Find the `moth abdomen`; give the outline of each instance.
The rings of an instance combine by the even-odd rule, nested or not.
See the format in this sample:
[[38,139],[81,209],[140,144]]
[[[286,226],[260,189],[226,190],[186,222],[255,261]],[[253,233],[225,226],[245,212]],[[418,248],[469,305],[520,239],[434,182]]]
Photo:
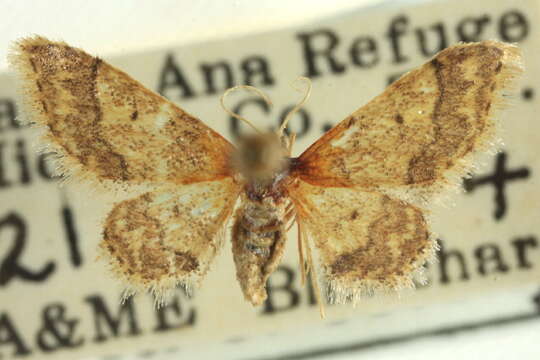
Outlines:
[[268,200],[264,201],[251,201],[245,195],[245,202],[237,211],[232,233],[233,256],[237,272],[237,277],[245,297],[249,301],[254,305],[260,305],[267,297],[265,285],[269,276],[277,267],[282,258],[286,237],[286,218],[285,203],[281,201]]

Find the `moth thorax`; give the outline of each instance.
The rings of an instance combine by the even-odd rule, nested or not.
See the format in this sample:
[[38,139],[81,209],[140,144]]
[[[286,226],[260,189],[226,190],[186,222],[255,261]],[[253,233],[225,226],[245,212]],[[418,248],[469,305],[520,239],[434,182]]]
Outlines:
[[241,174],[245,176],[248,180],[252,180],[260,182],[272,181],[275,176],[285,170],[288,163],[288,152],[278,136],[272,132],[265,134],[257,134],[245,136],[239,139],[237,149],[233,156],[233,164]]

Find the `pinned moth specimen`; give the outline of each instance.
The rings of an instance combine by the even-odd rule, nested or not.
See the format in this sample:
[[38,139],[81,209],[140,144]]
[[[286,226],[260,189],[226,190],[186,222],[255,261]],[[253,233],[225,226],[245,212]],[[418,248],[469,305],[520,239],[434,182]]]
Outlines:
[[[309,91],[276,132],[263,132],[246,119],[224,107],[228,113],[249,124],[255,131],[241,137],[235,146],[200,120],[102,60],[61,42],[53,42],[39,36],[17,41],[9,58],[11,65],[23,80],[23,92],[30,119],[45,129],[44,141],[55,149],[63,174],[103,183],[116,183],[126,187],[146,185],[150,190],[115,205],[105,220],[101,248],[108,256],[116,274],[135,287],[160,292],[180,284],[197,284],[206,273],[226,238],[230,236],[238,282],[247,301],[258,306],[267,298],[265,283],[281,260],[289,229],[295,222],[298,228],[298,249],[303,281],[309,271],[318,293],[317,273],[325,280],[330,300],[337,302],[355,300],[365,291],[413,286],[413,277],[433,254],[436,244],[426,221],[427,208],[433,196],[450,187],[455,187],[472,169],[475,153],[491,150],[496,136],[495,112],[503,103],[503,94],[521,70],[521,58],[517,46],[494,41],[454,45],[440,52],[424,65],[404,75],[381,94],[340,122],[311,145],[298,157],[290,156],[296,135],[285,132],[289,120],[307,98]],[[256,92],[268,100],[261,91],[249,86],[239,86]]]

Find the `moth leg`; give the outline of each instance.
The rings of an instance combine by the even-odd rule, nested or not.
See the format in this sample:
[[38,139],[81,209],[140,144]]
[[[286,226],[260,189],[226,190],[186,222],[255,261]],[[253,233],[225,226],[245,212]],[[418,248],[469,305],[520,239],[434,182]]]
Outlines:
[[287,220],[291,222],[290,223],[286,230],[287,233],[294,225],[297,220],[296,218],[296,214],[294,214],[294,218],[292,220],[290,219]]
[[325,311],[323,302],[321,298],[321,293],[317,278],[317,275],[314,268],[312,255],[310,247],[308,241],[308,239],[305,233],[303,233],[302,237],[306,251],[307,256],[307,260],[309,267],[309,272],[311,277],[313,288],[315,295],[318,306],[319,304],[320,315],[323,320],[325,317]]
[[303,243],[302,232],[300,223],[297,219],[297,242],[299,254],[299,261],[301,273],[301,285],[305,287],[306,277],[306,265],[304,257]]
[[285,213],[287,214],[292,211],[294,207],[294,203],[290,202],[289,203],[285,209]]
[[286,208],[285,216],[284,214],[284,219],[283,223],[285,224],[289,224],[290,225],[286,228],[286,232],[287,232],[291,229],[294,224],[296,220],[296,213],[292,203]]

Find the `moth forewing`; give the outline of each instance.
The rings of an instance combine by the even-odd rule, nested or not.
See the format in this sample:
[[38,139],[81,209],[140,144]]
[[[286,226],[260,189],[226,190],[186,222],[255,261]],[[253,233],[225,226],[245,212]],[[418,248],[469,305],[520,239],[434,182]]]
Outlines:
[[42,37],[37,36],[22,39],[15,43],[8,58],[11,66],[22,80],[22,94],[30,119],[45,130],[44,141],[50,143],[61,157],[63,172],[83,179],[97,180],[101,183],[109,181],[129,185],[156,183],[180,184],[212,180],[232,175],[229,160],[233,147],[227,140],[200,121],[163,97],[149,90],[125,73],[102,60],[63,42],[54,42]]
[[460,44],[445,49],[424,65],[408,73],[389,86],[386,90],[338,124],[308,148],[296,163],[296,174],[305,181],[319,186],[357,186],[367,189],[395,188],[400,187],[405,190],[421,189],[439,191],[442,180],[455,175],[461,176],[471,169],[473,155],[490,147],[496,137],[495,111],[504,103],[503,95],[512,89],[514,81],[522,69],[519,49],[513,45],[492,41],[478,43]]

